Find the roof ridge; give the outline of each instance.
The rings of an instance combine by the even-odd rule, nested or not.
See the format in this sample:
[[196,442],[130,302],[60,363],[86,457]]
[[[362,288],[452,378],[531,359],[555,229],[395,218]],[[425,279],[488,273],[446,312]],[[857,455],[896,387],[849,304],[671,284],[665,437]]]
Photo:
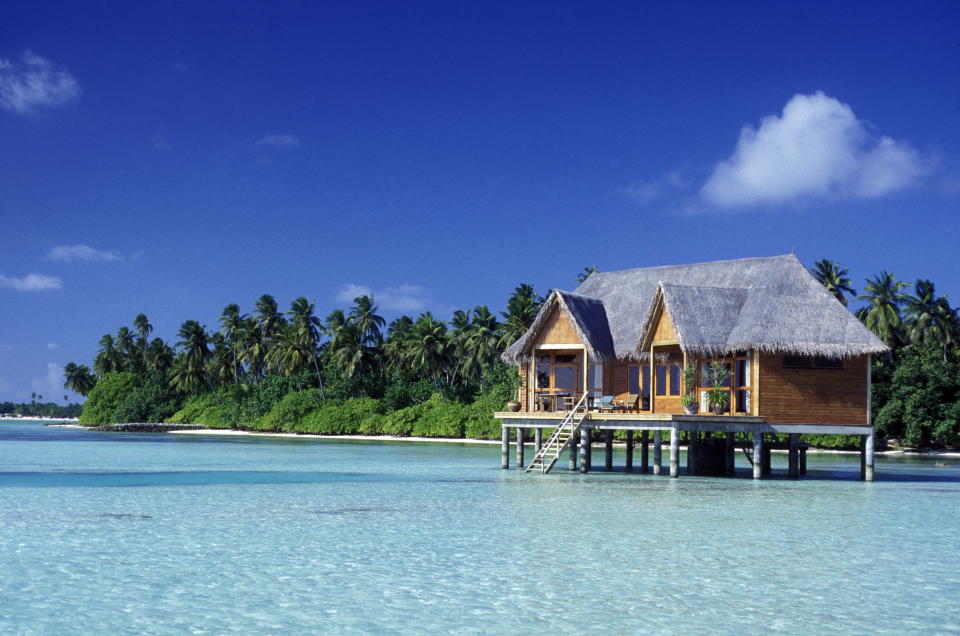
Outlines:
[[712,261],[706,261],[669,265],[631,268],[618,270],[602,271],[595,272],[593,275],[600,275],[639,271],[649,271],[682,268],[694,266],[723,264],[728,263],[771,260],[789,257],[797,258],[795,254],[788,253],[770,256],[746,257],[731,259],[724,259]]

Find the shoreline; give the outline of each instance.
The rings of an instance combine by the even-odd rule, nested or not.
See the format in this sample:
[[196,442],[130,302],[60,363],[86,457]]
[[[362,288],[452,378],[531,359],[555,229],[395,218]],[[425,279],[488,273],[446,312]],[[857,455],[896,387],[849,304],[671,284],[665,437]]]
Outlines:
[[[501,440],[484,440],[468,438],[440,438],[385,436],[305,434],[252,431],[244,431],[232,429],[197,429],[189,430],[168,431],[167,434],[186,435],[257,436],[269,437],[364,441],[399,442],[456,443],[463,444],[501,444]],[[960,458],[960,451],[941,450],[919,451],[897,450],[876,451],[875,455],[944,458]],[[829,454],[860,455],[859,450],[823,449],[810,447],[807,452],[811,454]],[[771,449],[772,453],[788,453],[786,449]],[[620,448],[626,447],[624,442],[614,442],[614,446]],[[593,442],[594,447],[603,447],[603,442]],[[533,441],[528,439],[524,446],[533,446]],[[510,439],[510,447],[516,446],[515,440]]]

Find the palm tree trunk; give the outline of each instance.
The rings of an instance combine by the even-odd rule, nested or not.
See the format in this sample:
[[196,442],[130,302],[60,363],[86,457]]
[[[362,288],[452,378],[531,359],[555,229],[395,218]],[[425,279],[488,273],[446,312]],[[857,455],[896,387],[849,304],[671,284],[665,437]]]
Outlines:
[[324,387],[321,374],[319,368],[316,355],[314,352],[313,356],[313,360],[318,380],[322,400],[325,401],[325,396]]

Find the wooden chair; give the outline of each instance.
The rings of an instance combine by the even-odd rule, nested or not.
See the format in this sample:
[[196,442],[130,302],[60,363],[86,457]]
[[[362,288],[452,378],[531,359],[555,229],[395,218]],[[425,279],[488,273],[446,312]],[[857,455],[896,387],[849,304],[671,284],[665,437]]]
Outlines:
[[638,410],[639,394],[626,394],[625,398],[623,402],[623,408],[630,412],[637,412]]

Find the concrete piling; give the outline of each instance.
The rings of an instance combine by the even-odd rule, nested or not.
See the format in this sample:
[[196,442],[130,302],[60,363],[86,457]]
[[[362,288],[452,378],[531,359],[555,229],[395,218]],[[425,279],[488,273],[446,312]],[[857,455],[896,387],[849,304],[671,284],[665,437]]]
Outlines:
[[587,473],[589,469],[590,429],[586,428],[581,428],[580,435],[580,473]]
[[518,468],[522,468],[525,466],[524,457],[524,438],[525,429],[518,427],[516,433],[516,464]]
[[679,452],[680,432],[678,427],[674,427],[671,431],[670,448],[670,478],[676,478],[679,476]]
[[626,430],[626,448],[625,450],[626,454],[625,467],[626,472],[631,473],[633,470],[634,430]]
[[795,479],[799,478],[799,434],[791,433],[788,438],[789,439],[788,462],[788,478]]
[[605,472],[613,472],[613,433],[614,433],[612,429],[608,429],[604,431],[605,435]]
[[655,430],[653,435],[654,455],[653,475],[660,475],[662,467],[662,448],[661,439],[662,435],[660,430]]
[[569,447],[568,470],[573,471],[577,471],[577,455],[578,451],[577,444],[577,439],[571,439],[568,445]]
[[726,475],[735,475],[735,456],[736,450],[734,433],[729,432],[725,434],[725,452],[724,471]]
[[753,435],[753,479],[761,479],[763,474],[763,457],[764,451],[763,434],[759,432],[755,432]]
[[539,453],[542,447],[542,428],[534,428],[534,450],[535,456]]
[[874,481],[874,433],[869,434],[864,436],[864,480],[870,482]]
[[643,430],[641,433],[641,473],[649,473],[649,431]]
[[502,427],[501,436],[502,469],[509,469],[509,429],[506,427]]

